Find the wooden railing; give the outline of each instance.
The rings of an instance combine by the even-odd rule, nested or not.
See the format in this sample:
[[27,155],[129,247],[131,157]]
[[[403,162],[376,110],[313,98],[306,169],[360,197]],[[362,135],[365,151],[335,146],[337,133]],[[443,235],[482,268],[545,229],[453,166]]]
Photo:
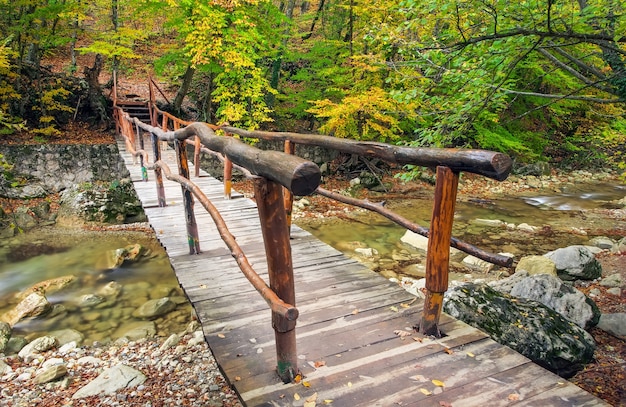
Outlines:
[[[159,205],[166,206],[162,177],[178,182],[182,187],[190,253],[200,253],[198,233],[193,210],[193,195],[211,215],[220,233],[244,275],[267,302],[272,311],[272,322],[275,332],[278,374],[283,381],[290,382],[298,371],[297,364],[295,329],[298,312],[295,306],[295,294],[289,230],[291,209],[294,195],[301,196],[316,193],[329,198],[375,211],[408,229],[428,237],[426,272],[426,299],[418,331],[426,335],[440,336],[439,321],[443,303],[443,296],[448,287],[449,251],[452,246],[493,263],[505,266],[511,266],[512,258],[487,252],[452,237],[453,218],[460,171],[467,171],[498,180],[505,180],[513,163],[507,155],[483,150],[414,148],[394,146],[382,143],[354,141],[319,135],[278,132],[248,131],[233,127],[186,122],[151,105],[152,126],[130,117],[120,109],[116,109],[115,116],[121,134],[125,137],[128,150],[141,160],[142,169],[147,168],[148,158],[143,148],[141,131],[148,132],[152,138],[154,162],[150,167],[155,173]],[[311,145],[369,157],[376,157],[392,163],[431,167],[436,167],[435,195],[430,231],[376,204],[347,197],[319,187],[321,176],[319,168],[313,163],[293,155],[295,144]],[[254,180],[254,188],[265,245],[269,274],[269,287],[252,268],[215,207],[190,179],[187,161],[187,144],[193,144],[195,168],[198,172],[200,153],[205,152],[218,156],[224,164],[225,197],[230,198],[230,179],[234,165]],[[285,142],[284,152],[258,149],[229,136],[234,134],[245,137]],[[176,176],[160,159],[160,146],[162,141],[174,143],[180,172]],[[223,137],[215,134],[218,129],[224,132]]]

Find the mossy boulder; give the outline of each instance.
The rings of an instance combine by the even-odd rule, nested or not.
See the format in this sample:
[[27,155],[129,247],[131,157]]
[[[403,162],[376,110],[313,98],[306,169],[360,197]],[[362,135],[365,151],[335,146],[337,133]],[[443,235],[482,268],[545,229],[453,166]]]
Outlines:
[[447,293],[443,310],[450,315],[486,332],[496,341],[513,349],[540,365],[564,377],[569,377],[592,360],[595,349],[595,343],[592,336],[573,322],[568,320],[549,308],[538,302],[514,297],[497,291],[485,284],[470,283],[454,288]]

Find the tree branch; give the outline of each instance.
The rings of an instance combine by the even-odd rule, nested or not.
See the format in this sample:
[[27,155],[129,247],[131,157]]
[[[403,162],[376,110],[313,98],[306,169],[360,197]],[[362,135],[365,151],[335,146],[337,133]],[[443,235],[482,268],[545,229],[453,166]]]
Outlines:
[[[596,103],[606,104],[617,103],[626,103],[626,100],[617,98],[611,99],[599,98],[588,96],[578,96],[574,94],[583,89],[577,90],[569,94],[562,95],[550,94],[546,94],[534,92],[530,92],[518,91],[499,87],[501,88],[498,89],[504,92],[517,95],[543,98],[564,100],[575,100],[591,102]],[[543,105],[538,108],[546,107],[548,105]],[[594,85],[588,85],[584,87],[586,88]],[[491,85],[495,88],[497,86]],[[518,118],[522,116],[518,116]]]
[[604,87],[598,85],[598,83],[591,80],[573,68],[566,64],[561,61],[553,55],[546,50],[539,48],[538,51],[554,64],[560,68],[566,71],[584,83],[591,86],[608,93],[615,94],[615,93],[612,89]]

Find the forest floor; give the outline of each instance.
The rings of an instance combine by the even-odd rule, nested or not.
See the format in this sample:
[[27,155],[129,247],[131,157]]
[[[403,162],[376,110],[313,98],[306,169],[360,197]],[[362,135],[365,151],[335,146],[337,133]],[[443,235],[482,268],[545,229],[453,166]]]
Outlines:
[[[590,331],[597,344],[594,361],[569,380],[614,406],[626,406],[626,342],[595,328]],[[112,131],[106,131],[87,125],[74,124],[63,130],[63,136],[50,138],[47,142],[53,144],[98,144],[115,142]],[[586,293],[595,288],[600,290],[603,294],[595,299],[602,313],[626,312],[626,299],[623,289],[621,298],[606,294],[606,287],[602,287],[596,281],[579,288]],[[430,188],[427,183],[419,181],[411,185],[404,184],[396,178],[388,175],[383,181],[392,185],[387,196],[376,195],[375,200],[393,199],[412,191],[421,191]],[[626,280],[626,253],[599,256],[604,270],[610,273],[620,271]],[[311,195],[312,206],[317,211],[326,212],[340,216],[344,212],[342,204]],[[30,144],[36,142],[29,133],[7,136],[0,136],[0,144]],[[345,190],[349,185],[348,180],[340,176],[326,178],[324,188],[331,190]],[[480,189],[485,191],[475,191],[477,196],[486,196],[489,185],[486,179],[484,184],[473,182],[471,188]],[[514,195],[520,186],[513,182],[504,181],[504,189],[510,194]],[[240,182],[234,188],[247,194],[251,193],[250,183]],[[2,205],[9,213],[14,206],[25,202],[3,200]],[[368,191],[364,189],[359,198],[368,199]],[[29,204],[36,204],[34,199]],[[54,201],[54,197],[46,198]]]

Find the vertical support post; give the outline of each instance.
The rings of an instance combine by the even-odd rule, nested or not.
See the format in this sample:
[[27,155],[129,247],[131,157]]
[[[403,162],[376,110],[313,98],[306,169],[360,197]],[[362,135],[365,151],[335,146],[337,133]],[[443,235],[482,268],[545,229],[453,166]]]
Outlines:
[[[228,200],[232,198],[232,175],[233,163],[229,158],[225,156],[223,165],[224,167],[224,172],[223,176],[224,180],[224,198]],[[225,133],[224,136],[229,137],[232,135],[229,133]]]
[[199,178],[200,174],[200,154],[201,144],[199,136],[195,136],[194,141],[194,176]]
[[[283,200],[284,208],[286,213],[287,221],[287,227],[290,235],[292,220],[292,214],[294,197],[290,190],[283,188]],[[285,140],[284,147],[284,153],[292,155],[295,153],[295,143],[289,140]]]
[[[185,212],[187,233],[190,254],[199,254],[200,250],[198,234],[198,229],[193,208],[194,204],[193,194],[182,186],[181,187],[183,196],[183,200]],[[175,151],[176,151],[179,173],[183,177],[189,179],[189,169],[186,148],[184,140],[175,140]]]
[[[143,154],[140,154],[140,162],[142,178],[143,181],[146,182],[148,181],[148,175],[146,166],[145,166]],[[141,130],[139,126],[137,124],[136,128],[138,143],[139,145],[138,150],[144,151],[144,141],[142,133],[141,135]]]
[[450,244],[459,177],[459,173],[444,166],[438,166],[436,170],[436,179],[434,203],[429,234],[426,269],[426,297],[422,317],[419,328],[420,333],[427,335],[441,336],[438,326],[443,304],[443,296],[448,287],[449,262]]
[[[155,169],[154,169],[156,181],[158,203],[159,207],[163,207],[167,206],[165,196],[163,179],[162,170],[159,166],[155,166]],[[151,138],[153,147],[154,161],[156,164],[161,158],[161,151],[160,147],[159,140],[156,134],[151,133]]]
[[[283,203],[282,186],[279,184],[264,178],[259,178],[254,180],[255,196],[258,207],[268,265],[270,288],[285,302],[295,306],[295,288],[290,240]],[[272,323],[275,333],[277,360],[277,372],[284,383],[292,382],[298,373],[297,362],[295,321],[290,321],[280,315],[272,313]]]

